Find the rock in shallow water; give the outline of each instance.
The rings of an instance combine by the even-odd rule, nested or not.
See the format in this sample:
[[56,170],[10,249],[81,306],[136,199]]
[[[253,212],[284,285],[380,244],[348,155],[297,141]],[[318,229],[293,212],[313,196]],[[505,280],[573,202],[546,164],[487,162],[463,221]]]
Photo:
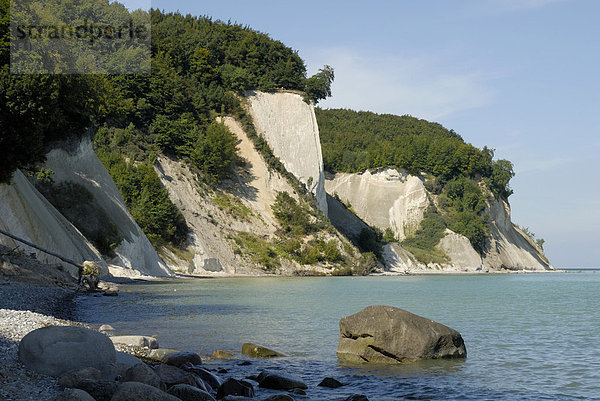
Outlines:
[[376,363],[395,364],[424,359],[451,358],[465,358],[467,354],[465,345],[460,333],[446,326],[395,307],[385,306],[370,306],[355,314],[340,319],[340,334],[337,354],[340,361],[355,363]]
[[251,343],[245,343],[242,347],[242,354],[257,358],[263,358],[282,357],[286,356],[286,355],[259,345]]
[[179,351],[181,352],[169,353],[162,358],[161,362],[173,366],[180,367],[186,363],[190,363],[194,365],[202,365],[202,359],[197,353],[193,352]]
[[330,377],[326,377],[317,385],[321,387],[336,388],[344,386],[344,384],[335,379]]
[[257,378],[260,387],[279,390],[288,390],[296,388],[307,389],[305,382],[298,378],[289,375],[284,373],[280,373],[268,372],[265,371],[260,373]]
[[184,384],[179,384],[172,387],[168,390],[168,393],[174,396],[183,401],[215,401],[214,397],[207,392],[204,391],[192,386]]
[[20,341],[18,354],[20,361],[29,368],[40,373],[54,376],[58,376],[64,373],[88,367],[96,368],[100,370],[108,364],[115,362],[115,350],[112,342],[104,335],[95,331],[80,327],[70,326],[50,326],[35,330],[29,333]]
[[121,384],[110,401],[181,401],[180,399],[172,395],[166,393],[152,386],[146,384],[135,382],[127,382]]
[[230,396],[237,396],[253,398],[254,396],[254,390],[253,386],[249,383],[245,381],[239,380],[232,378],[228,378],[219,388],[217,394],[217,399],[221,399]]

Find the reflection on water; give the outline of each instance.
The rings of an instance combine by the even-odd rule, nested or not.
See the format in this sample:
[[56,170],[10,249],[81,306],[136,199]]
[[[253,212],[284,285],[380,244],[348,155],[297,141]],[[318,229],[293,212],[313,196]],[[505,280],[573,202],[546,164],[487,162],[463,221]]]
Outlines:
[[[120,334],[158,335],[161,347],[193,350],[207,355],[217,348],[239,353],[243,342],[256,342],[292,356],[281,360],[253,361],[255,369],[286,369],[303,377],[309,386],[311,399],[343,399],[344,394],[362,392],[372,400],[419,399],[553,399],[592,399],[600,396],[600,357],[597,352],[600,341],[600,273],[567,274],[378,277],[285,278],[245,278],[172,281],[124,286],[118,298],[86,297],[77,299],[79,319],[96,324],[110,323]],[[397,306],[447,325],[462,333],[469,356],[465,361],[436,360],[391,367],[371,366],[348,367],[339,365],[335,354],[339,332],[339,318],[376,304]],[[336,391],[315,387],[324,376],[332,376],[350,384]],[[233,362],[221,362],[233,374],[248,374]]]

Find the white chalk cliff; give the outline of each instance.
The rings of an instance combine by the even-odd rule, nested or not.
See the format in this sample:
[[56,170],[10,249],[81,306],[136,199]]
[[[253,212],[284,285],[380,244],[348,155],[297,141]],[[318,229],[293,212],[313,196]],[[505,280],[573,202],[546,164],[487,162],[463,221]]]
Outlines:
[[[493,200],[488,202],[490,233],[489,246],[481,256],[471,245],[467,238],[448,229],[436,247],[447,255],[448,263],[424,265],[397,243],[388,244],[384,248],[384,258],[389,269],[393,271],[403,271],[431,269],[449,271],[479,271],[524,270],[538,271],[551,270],[552,267],[537,245],[510,221],[510,206],[504,200]],[[348,204],[358,217],[371,226],[383,230],[390,228],[400,242],[419,228],[424,212],[434,197],[425,188],[422,179],[390,168],[355,174],[328,174],[325,185],[328,193],[339,197],[341,201]]]
[[[21,171],[17,170],[13,175],[11,184],[0,184],[0,228],[12,234],[76,262],[82,263],[87,260],[100,260],[101,256],[91,243],[64,217],[60,214],[30,182]],[[3,235],[0,235],[0,244],[13,248],[18,248],[29,254],[35,254],[37,259],[45,263],[59,264],[77,278],[77,268],[64,262],[57,258],[23,244]]]
[[104,210],[111,221],[106,223],[115,225],[119,233],[123,236],[123,240],[115,250],[117,257],[109,261],[112,264],[134,270],[144,275],[159,276],[166,276],[172,274],[170,270],[158,255],[150,242],[129,212],[119,191],[108,172],[96,155],[89,137],[85,136],[80,140],[70,144],[69,151],[61,148],[50,151],[47,155],[46,167],[54,171],[52,178],[55,183],[72,182],[84,186],[93,196],[98,205]]
[[266,93],[257,91],[250,93],[248,97],[249,111],[253,119],[258,134],[265,138],[273,151],[274,155],[279,158],[287,170],[299,179],[315,195],[319,209],[327,215],[327,206],[323,163],[318,126],[313,105],[306,103],[300,94],[289,92]]

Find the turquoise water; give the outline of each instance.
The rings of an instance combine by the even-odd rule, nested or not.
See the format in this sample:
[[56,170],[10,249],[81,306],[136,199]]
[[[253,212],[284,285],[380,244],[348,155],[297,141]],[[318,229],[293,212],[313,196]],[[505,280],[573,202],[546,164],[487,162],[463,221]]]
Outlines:
[[[423,399],[529,400],[582,399],[600,398],[600,272],[556,274],[444,276],[200,279],[123,286],[119,297],[83,297],[78,299],[78,318],[89,323],[110,324],[121,334],[158,335],[161,347],[191,350],[210,355],[216,348],[239,352],[243,342],[255,342],[291,355],[281,360],[253,361],[252,369],[285,369],[305,379],[309,387],[310,400],[336,400],[355,392],[366,394],[372,400]],[[461,332],[467,346],[468,358],[463,361],[432,361],[393,367],[339,367],[335,353],[339,333],[338,322],[341,317],[357,312],[366,306],[378,304],[397,306],[447,325]],[[351,384],[336,390],[317,388],[316,384],[325,376],[332,376]],[[231,364],[226,366],[232,375],[253,373]]]

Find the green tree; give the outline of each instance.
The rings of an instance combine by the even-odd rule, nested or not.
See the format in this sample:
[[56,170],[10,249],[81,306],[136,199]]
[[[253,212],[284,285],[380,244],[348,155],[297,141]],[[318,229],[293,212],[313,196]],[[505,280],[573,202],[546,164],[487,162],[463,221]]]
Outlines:
[[236,145],[237,139],[225,125],[221,123],[214,123],[208,126],[204,135],[200,137],[191,153],[191,158],[193,162],[211,181],[215,182],[221,178],[228,176],[230,174],[232,164],[237,157],[236,150]]
[[307,79],[306,78],[305,88],[308,98],[316,104],[319,100],[323,100],[332,96],[331,87],[335,77],[334,69],[328,65],[325,65],[318,73]]

